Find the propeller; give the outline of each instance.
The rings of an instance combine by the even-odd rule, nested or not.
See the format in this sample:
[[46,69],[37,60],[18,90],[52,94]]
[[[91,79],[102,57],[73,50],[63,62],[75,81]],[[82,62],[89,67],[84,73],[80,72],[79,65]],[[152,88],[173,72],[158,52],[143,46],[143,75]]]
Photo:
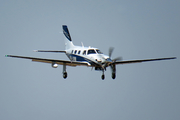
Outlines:
[[109,50],[109,58],[114,62],[119,61],[117,60],[122,60],[122,57],[117,57],[113,59],[111,59],[112,53],[114,49],[114,47],[110,47]]
[[100,63],[98,64],[102,67],[103,71],[104,69],[105,71],[107,66],[111,66],[111,68],[114,66],[113,63],[119,60],[122,60],[122,57],[117,57],[113,59],[111,59],[112,54],[114,49],[114,47],[110,47],[109,50],[109,58],[107,58],[105,63],[104,64]]
[[108,63],[111,69],[112,74],[112,78],[115,79],[116,77],[116,65],[114,64],[112,64],[119,60],[122,60],[122,57],[117,57],[113,59],[111,59],[112,53],[114,49],[115,48],[111,47],[109,49],[109,58],[112,62],[107,63],[109,62],[105,63],[106,68],[108,65]]
[[109,58],[111,58],[112,53],[114,49],[114,47],[110,47],[109,50]]
[[100,63],[103,71],[103,73],[105,69],[106,71],[106,67],[110,66],[112,73],[112,78],[115,79],[116,75],[116,66],[115,62],[119,60],[122,60],[122,57],[117,57],[113,59],[111,59],[112,54],[114,49],[114,47],[110,47],[109,50],[109,58],[106,58],[106,60],[104,64],[102,63]]
[[106,67],[110,65],[112,68],[113,63],[119,60],[122,60],[122,57],[117,57],[113,59],[111,59],[112,53],[114,49],[114,47],[110,47],[109,50],[109,58],[107,58],[105,63],[102,65],[101,65],[103,69],[107,70],[106,69]]
[[122,60],[122,57],[118,57],[111,60],[115,62],[117,62],[115,61]]

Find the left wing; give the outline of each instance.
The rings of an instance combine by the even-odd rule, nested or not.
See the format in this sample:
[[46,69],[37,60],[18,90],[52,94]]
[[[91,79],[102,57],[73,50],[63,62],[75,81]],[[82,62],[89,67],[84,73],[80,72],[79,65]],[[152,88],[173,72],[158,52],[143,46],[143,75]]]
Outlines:
[[61,53],[66,53],[66,51],[60,51],[48,50],[34,50],[34,52],[48,52]]
[[168,58],[162,58],[150,59],[136,60],[120,61],[115,62],[112,64],[124,64],[137,63],[146,62],[150,61],[154,61],[165,60],[176,59],[176,57],[170,57]]
[[77,62],[69,61],[61,60],[49,59],[39,58],[29,57],[21,56],[9,55],[5,55],[5,57],[13,57],[17,58],[30,59],[33,61],[38,62],[49,63],[53,64],[52,63],[60,64],[58,65],[63,65],[64,63],[69,66],[75,66],[73,67],[78,66],[89,66],[91,65],[86,62]]

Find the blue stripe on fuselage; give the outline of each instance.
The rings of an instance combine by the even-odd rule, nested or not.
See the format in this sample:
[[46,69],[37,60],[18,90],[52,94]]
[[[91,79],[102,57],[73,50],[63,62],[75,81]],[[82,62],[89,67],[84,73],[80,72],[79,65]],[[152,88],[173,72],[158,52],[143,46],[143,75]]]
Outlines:
[[87,62],[91,64],[92,65],[98,65],[98,64],[91,60],[87,58],[83,57],[79,55],[71,54],[66,54],[70,59],[71,60],[72,58],[72,61],[74,56],[76,60],[76,61],[81,62]]

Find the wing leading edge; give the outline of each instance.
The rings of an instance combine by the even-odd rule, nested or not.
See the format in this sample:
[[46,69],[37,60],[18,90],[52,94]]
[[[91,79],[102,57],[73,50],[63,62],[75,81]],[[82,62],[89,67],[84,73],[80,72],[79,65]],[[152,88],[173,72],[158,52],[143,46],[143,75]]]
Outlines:
[[176,59],[176,57],[171,57],[167,58],[162,58],[150,59],[136,60],[120,61],[119,61],[112,63],[117,65],[120,64],[125,64],[136,63],[147,62],[152,61],[156,61],[165,60]]
[[64,63],[68,66],[75,66],[73,67],[78,66],[89,66],[89,64],[85,62],[74,62],[62,60],[49,59],[39,58],[29,57],[21,56],[9,55],[5,55],[5,57],[12,57],[17,58],[30,59],[35,62],[52,63],[50,64],[55,63],[61,65],[65,64]]

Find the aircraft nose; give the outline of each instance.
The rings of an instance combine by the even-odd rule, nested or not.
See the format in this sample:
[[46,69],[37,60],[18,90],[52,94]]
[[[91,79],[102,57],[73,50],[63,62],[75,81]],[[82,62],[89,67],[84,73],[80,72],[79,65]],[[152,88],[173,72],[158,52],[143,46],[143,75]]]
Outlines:
[[106,62],[112,63],[113,62],[109,57],[108,59],[107,57]]

